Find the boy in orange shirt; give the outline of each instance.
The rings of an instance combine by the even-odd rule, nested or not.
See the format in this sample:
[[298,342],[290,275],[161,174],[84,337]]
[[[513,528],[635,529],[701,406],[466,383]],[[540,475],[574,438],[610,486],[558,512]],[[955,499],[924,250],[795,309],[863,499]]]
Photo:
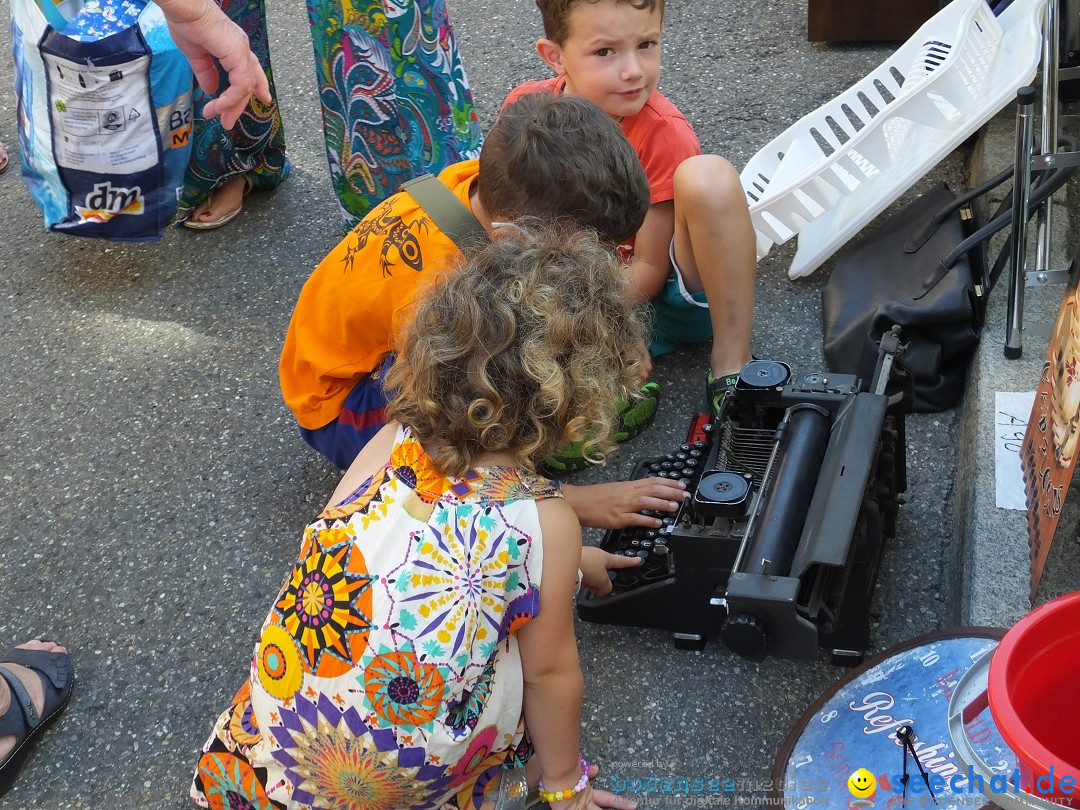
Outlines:
[[[305,441],[343,469],[386,422],[384,411],[388,398],[381,381],[392,360],[394,332],[410,316],[412,303],[422,279],[452,268],[461,258],[460,250],[405,190],[381,203],[320,263],[303,287],[290,322],[278,370],[285,402],[294,413]],[[438,177],[493,236],[507,222],[524,216],[591,227],[607,245],[616,245],[639,227],[647,210],[647,182],[635,153],[615,125],[593,104],[581,98],[533,95],[506,109],[486,137],[480,158],[448,166]],[[564,486],[564,495],[583,525],[606,529],[631,525],[660,527],[660,519],[639,514],[641,510],[674,511],[685,496],[685,487],[667,479],[653,478],[587,486]]]
[[708,406],[715,412],[743,366],[752,359],[750,349],[756,265],[755,235],[737,170],[722,157],[702,154],[695,132],[677,108],[658,91],[664,0],[537,0],[546,36],[535,45],[540,58],[557,74],[553,79],[523,84],[510,93],[507,104],[536,91],[581,96],[592,101],[618,122],[644,166],[650,187],[650,209],[636,237],[624,245],[626,257],[631,258],[631,288],[641,304],[649,302],[655,313],[651,351],[654,356],[676,350],[680,345],[713,339],[707,385]]

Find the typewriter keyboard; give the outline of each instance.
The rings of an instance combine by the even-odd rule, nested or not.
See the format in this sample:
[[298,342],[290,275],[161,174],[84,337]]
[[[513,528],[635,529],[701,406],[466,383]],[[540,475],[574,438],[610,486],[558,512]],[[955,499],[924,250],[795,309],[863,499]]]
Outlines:
[[[671,526],[675,525],[684,506],[676,513],[646,510],[642,514],[661,519],[664,525],[659,528],[633,527],[608,531],[600,544],[603,549],[615,554],[640,558],[644,561],[637,567],[619,570],[612,581],[614,593],[629,590],[669,578],[674,573],[669,562],[669,552],[665,540]],[[712,425],[705,425],[698,438],[680,445],[661,457],[642,460],[636,466],[631,476],[632,480],[650,477],[664,477],[684,482],[689,492],[693,492],[708,460],[709,452],[708,432]]]

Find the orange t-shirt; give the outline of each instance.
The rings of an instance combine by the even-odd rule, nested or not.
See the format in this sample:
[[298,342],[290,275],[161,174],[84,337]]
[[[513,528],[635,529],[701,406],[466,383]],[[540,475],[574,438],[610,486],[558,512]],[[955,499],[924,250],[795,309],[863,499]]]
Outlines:
[[[408,192],[399,192],[374,208],[321,262],[303,286],[289,325],[278,367],[283,397],[302,428],[317,430],[339,417],[345,399],[357,381],[374,370],[389,351],[399,315],[412,303],[422,278],[435,271],[451,267],[462,257],[457,245],[441,231]],[[479,170],[477,159],[451,165],[438,176],[466,206]]]

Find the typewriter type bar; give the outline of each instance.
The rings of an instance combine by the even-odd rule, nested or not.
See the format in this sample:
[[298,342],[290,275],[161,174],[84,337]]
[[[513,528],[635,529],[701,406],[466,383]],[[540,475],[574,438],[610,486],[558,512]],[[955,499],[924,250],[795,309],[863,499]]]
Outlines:
[[906,486],[902,410],[883,394],[860,392],[858,379],[848,375],[796,374],[784,363],[754,360],[743,369],[733,394],[728,395],[715,422],[704,427],[696,416],[684,443],[661,459],[645,459],[635,467],[633,478],[659,474],[685,479],[693,494],[661,530],[626,529],[606,532],[601,545],[609,552],[642,557],[643,565],[620,572],[608,597],[579,596],[578,613],[586,621],[670,630],[678,646],[699,648],[709,639],[718,639],[734,651],[756,661],[767,655],[812,660],[825,648],[837,663],[858,664],[869,645],[869,606],[884,544],[895,535],[898,495]]

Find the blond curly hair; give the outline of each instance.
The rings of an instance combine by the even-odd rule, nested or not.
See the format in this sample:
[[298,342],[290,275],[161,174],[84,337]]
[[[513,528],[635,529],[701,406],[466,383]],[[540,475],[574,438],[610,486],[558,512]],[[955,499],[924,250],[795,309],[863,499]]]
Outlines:
[[584,457],[598,464],[612,448],[617,401],[639,387],[641,359],[635,349],[645,332],[627,292],[627,274],[592,231],[544,228],[529,220],[503,229],[490,245],[474,252],[465,266],[444,274],[422,292],[409,325],[397,342],[400,351],[384,383],[391,398],[386,417],[410,426],[443,474],[461,476],[486,452],[507,452],[527,471],[571,441],[582,441]]

